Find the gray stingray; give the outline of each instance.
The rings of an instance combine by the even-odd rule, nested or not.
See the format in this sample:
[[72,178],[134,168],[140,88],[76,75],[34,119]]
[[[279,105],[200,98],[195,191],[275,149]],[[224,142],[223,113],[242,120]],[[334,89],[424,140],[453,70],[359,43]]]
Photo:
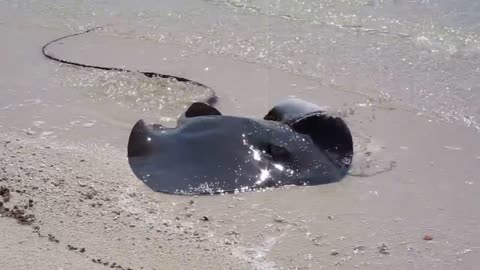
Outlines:
[[176,128],[169,128],[155,124],[149,125],[140,119],[134,126],[131,132],[128,144],[129,163],[135,175],[153,190],[161,192],[179,194],[212,194],[228,192],[240,192],[270,187],[276,187],[286,185],[319,185],[338,181],[346,175],[350,167],[353,154],[353,143],[351,134],[345,122],[340,118],[329,115],[316,105],[299,99],[287,99],[271,109],[263,120],[232,116],[224,116],[216,109],[205,103],[195,102],[179,117]]

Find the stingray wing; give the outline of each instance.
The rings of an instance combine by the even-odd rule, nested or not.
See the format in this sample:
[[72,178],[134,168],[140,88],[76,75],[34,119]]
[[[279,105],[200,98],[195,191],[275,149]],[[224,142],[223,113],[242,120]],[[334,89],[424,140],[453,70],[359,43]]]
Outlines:
[[351,133],[347,125],[344,120],[338,117],[334,117],[325,112],[324,109],[315,104],[299,99],[292,98],[282,101],[270,110],[264,118],[266,120],[277,121],[288,125],[297,132],[308,135],[318,147],[328,155],[334,163],[342,167],[350,167],[353,155],[353,141]]
[[186,119],[195,117],[204,116],[220,116],[222,115],[217,109],[210,105],[206,103],[200,102],[196,102],[192,104],[191,104],[189,108],[182,114],[180,116],[177,121],[177,125],[179,126],[183,124],[186,120]]

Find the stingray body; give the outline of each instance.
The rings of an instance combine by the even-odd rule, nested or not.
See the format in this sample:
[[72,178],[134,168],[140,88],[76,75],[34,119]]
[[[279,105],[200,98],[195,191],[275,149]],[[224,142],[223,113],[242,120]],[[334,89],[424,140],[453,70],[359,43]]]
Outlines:
[[348,171],[353,156],[353,143],[349,129],[342,119],[331,116],[320,110],[318,106],[301,100],[289,99],[277,105],[262,119],[255,119],[222,115],[214,108],[205,103],[195,103],[178,119],[177,128],[169,128],[159,125],[149,125],[140,119],[131,130],[128,146],[128,154],[130,166],[137,177],[142,180],[152,189],[160,192],[180,194],[212,194],[228,192],[240,192],[269,187],[276,187],[284,185],[316,185],[339,181]]

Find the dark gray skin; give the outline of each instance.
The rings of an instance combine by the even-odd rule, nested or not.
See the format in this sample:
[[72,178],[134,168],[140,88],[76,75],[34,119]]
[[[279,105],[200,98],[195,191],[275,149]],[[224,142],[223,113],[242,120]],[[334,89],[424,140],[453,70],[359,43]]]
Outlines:
[[180,194],[210,194],[248,190],[286,185],[317,185],[339,181],[348,171],[353,153],[353,144],[350,132],[342,119],[329,116],[322,112],[316,105],[300,100],[290,99],[273,108],[262,120],[230,116],[223,116],[214,108],[204,103],[195,103],[180,117],[176,128],[168,128],[158,125],[147,125],[142,120],[138,121],[131,132],[128,148],[129,163],[134,173],[152,189],[160,192]]

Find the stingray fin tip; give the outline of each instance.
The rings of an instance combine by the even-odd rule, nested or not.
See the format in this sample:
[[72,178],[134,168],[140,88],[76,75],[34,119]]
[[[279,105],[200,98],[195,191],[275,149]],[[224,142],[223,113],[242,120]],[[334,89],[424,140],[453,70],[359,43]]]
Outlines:
[[149,152],[150,146],[148,138],[149,138],[150,131],[147,125],[143,119],[139,119],[133,127],[129,137],[128,146],[128,157],[138,156],[143,155]]

